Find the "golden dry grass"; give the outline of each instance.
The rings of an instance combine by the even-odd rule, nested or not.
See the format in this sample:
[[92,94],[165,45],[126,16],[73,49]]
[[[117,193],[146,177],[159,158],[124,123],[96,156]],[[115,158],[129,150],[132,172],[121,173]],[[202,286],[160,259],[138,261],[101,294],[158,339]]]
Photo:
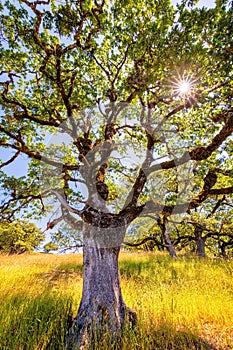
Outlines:
[[[124,298],[127,304],[137,311],[139,320],[136,330],[125,329],[121,349],[174,349],[178,350],[189,349],[216,349],[220,350],[233,349],[233,287],[232,283],[233,271],[233,262],[207,260],[194,258],[185,258],[181,257],[173,261],[166,255],[162,254],[128,253],[122,253],[120,257],[120,264],[122,287]],[[77,311],[82,289],[82,254],[69,255],[33,254],[16,256],[0,256],[0,350],[56,350],[63,349],[63,345],[69,323]],[[115,349],[107,341],[93,345],[93,349]]]

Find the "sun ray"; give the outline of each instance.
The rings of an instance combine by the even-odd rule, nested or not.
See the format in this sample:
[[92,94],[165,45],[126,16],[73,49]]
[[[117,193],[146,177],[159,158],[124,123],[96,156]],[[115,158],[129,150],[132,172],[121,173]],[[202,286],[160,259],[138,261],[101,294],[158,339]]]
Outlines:
[[179,96],[184,97],[190,96],[193,92],[195,83],[193,79],[190,77],[179,77],[174,83],[174,90],[175,94]]
[[192,87],[190,83],[187,81],[181,81],[178,85],[178,89],[181,94],[185,94],[189,92]]

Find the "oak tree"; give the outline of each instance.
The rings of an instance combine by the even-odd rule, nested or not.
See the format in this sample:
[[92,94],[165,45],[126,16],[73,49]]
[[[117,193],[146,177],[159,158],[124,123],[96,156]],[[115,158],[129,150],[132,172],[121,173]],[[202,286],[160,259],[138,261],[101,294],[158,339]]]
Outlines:
[[[135,323],[135,312],[125,305],[120,286],[118,267],[118,257],[127,227],[139,217],[152,215],[162,222],[171,216],[193,211],[210,196],[228,195],[233,192],[233,183],[218,186],[218,170],[225,171],[231,180],[233,119],[231,102],[232,94],[232,48],[231,44],[232,16],[231,1],[217,0],[214,9],[195,8],[196,1],[183,1],[175,9],[169,0],[132,1],[78,0],[73,1],[39,0],[20,0],[12,2],[1,0],[0,5],[1,16],[0,33],[0,101],[1,105],[0,144],[8,158],[1,162],[1,187],[3,195],[0,207],[2,218],[14,217],[18,211],[30,210],[31,214],[42,215],[54,206],[57,215],[47,226],[51,228],[63,221],[83,234],[83,256],[84,274],[82,299],[67,342],[67,348],[75,349],[89,341],[97,330],[100,336],[108,329],[113,338],[118,338],[125,322]],[[5,169],[23,155],[27,155],[29,163],[25,176],[10,176]],[[202,179],[195,188],[195,181],[197,177]]]
[[38,228],[36,226],[34,223],[30,223],[26,221],[17,221],[11,222],[0,222],[0,253],[9,254],[22,254],[27,252],[31,252],[40,246],[45,237],[44,233]]

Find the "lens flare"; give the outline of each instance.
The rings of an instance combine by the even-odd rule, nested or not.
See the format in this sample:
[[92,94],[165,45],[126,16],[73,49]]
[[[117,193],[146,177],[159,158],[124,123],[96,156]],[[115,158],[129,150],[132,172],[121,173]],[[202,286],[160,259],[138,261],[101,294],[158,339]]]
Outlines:
[[184,96],[189,96],[192,94],[194,86],[194,81],[190,78],[179,78],[181,79],[177,79],[174,84],[174,90],[176,95],[186,97]]
[[182,94],[186,94],[190,92],[188,91],[190,91],[192,87],[189,81],[180,81],[182,82],[178,83],[178,87],[177,88],[181,95]]

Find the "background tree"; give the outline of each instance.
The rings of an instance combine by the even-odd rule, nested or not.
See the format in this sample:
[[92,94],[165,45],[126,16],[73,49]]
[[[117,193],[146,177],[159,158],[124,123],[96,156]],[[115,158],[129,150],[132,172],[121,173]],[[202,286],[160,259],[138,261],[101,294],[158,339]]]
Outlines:
[[24,154],[30,159],[27,175],[20,177],[12,177],[1,171],[1,183],[3,198],[1,205],[2,218],[11,218],[19,211],[29,211],[40,216],[53,207],[58,216],[49,224],[49,228],[62,221],[79,230],[82,225],[84,261],[84,279],[82,300],[67,343],[67,348],[74,349],[90,340],[98,328],[98,335],[106,334],[106,327],[115,339],[119,336],[126,319],[135,324],[135,313],[125,306],[121,292],[118,268],[118,255],[127,227],[139,216],[154,215],[166,220],[171,216],[193,211],[209,197],[233,193],[232,173],[227,174],[231,184],[226,186],[218,180],[220,173],[214,170],[216,163],[222,171],[232,168],[231,151],[233,126],[231,100],[232,96],[232,50],[231,43],[232,9],[229,1],[217,1],[214,9],[198,9],[194,7],[195,1],[182,1],[176,11],[168,0],[136,1],[66,1],[62,3],[50,0],[38,1],[20,0],[13,4],[8,1],[1,1],[1,18],[0,100],[1,106],[0,144],[10,157],[1,164],[2,169]]
[[21,254],[26,252],[30,252],[34,251],[34,249],[38,248],[43,241],[45,237],[44,233],[38,228],[37,228],[35,224],[24,221],[16,221],[12,222],[0,222],[0,253],[15,254]]
[[47,253],[51,252],[52,251],[57,251],[58,249],[57,243],[56,245],[55,243],[51,241],[47,243],[44,245],[44,252]]
[[194,212],[185,215],[180,223],[176,222],[176,229],[177,233],[173,240],[173,244],[180,249],[185,248],[185,247],[189,250],[195,251],[200,257],[206,257],[206,249],[213,255],[221,255],[226,257],[226,254],[222,254],[220,242],[228,242],[230,247],[232,238],[231,227],[232,209],[231,205],[232,199],[230,195],[227,199],[225,195],[220,197],[216,200],[215,198],[210,198]]
[[[168,250],[171,257],[175,257],[174,250],[183,250],[192,252],[196,252],[199,257],[206,257],[206,249],[211,255],[227,257],[224,247],[231,253],[232,243],[232,195],[227,197],[224,195],[217,197],[217,200],[213,197],[208,198],[202,205],[195,210],[178,217],[174,216],[162,226],[155,222],[155,218],[149,217],[146,219],[139,219],[139,222],[135,223],[133,227],[136,232],[130,231],[126,238],[125,246],[137,249],[140,247],[145,250]],[[166,227],[166,233],[167,237],[164,237],[164,226]]]
[[83,236],[81,231],[78,231],[78,227],[75,227],[75,229],[72,227],[68,225],[62,224],[56,231],[51,233],[51,236],[52,240],[50,243],[57,246],[57,250],[59,250],[59,252],[63,253],[67,251],[78,252],[83,246]]
[[150,217],[149,219],[143,221],[142,219],[137,223],[135,228],[137,233],[136,234],[132,234],[127,235],[126,240],[124,243],[124,246],[138,249],[140,247],[147,251],[152,251],[156,249],[164,251],[167,250],[172,258],[176,258],[177,256],[173,242],[176,238],[171,239],[170,233],[168,229],[168,223],[165,217]]

